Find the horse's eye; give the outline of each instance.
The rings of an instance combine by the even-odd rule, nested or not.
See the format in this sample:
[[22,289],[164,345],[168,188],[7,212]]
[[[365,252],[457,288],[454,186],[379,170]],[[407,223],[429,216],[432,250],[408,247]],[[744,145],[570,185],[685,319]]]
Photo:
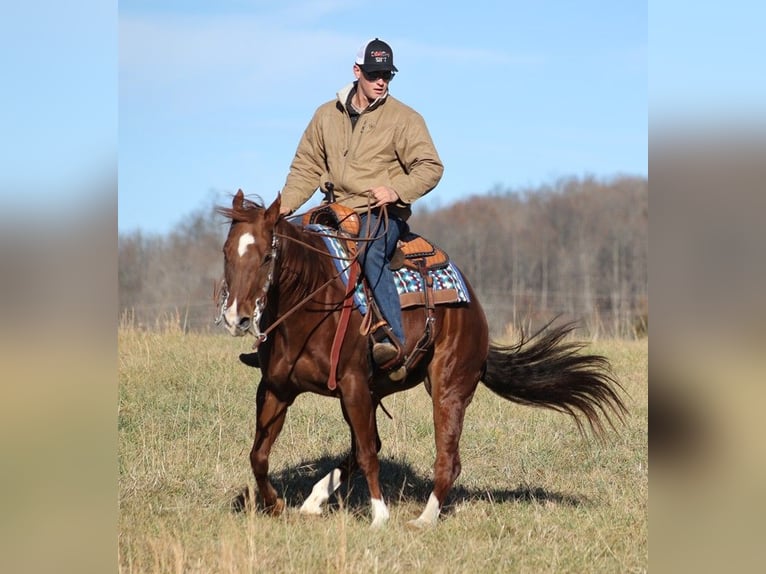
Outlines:
[[272,258],[272,255],[269,253],[264,256],[263,262],[266,263],[270,262]]

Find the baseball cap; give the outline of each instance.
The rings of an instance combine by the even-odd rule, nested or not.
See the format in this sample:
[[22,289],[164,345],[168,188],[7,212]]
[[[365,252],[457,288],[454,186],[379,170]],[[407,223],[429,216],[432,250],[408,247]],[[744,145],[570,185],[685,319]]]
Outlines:
[[399,72],[393,63],[393,55],[391,47],[385,42],[377,38],[366,41],[360,48],[357,54],[355,62],[364,72],[385,71]]

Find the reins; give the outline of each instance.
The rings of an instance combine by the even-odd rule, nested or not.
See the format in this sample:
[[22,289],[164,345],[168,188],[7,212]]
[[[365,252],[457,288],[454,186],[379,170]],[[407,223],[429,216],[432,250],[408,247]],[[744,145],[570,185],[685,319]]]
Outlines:
[[[351,270],[345,295],[341,304],[342,320],[338,330],[345,332],[351,307],[350,299],[353,294],[358,273],[353,272],[367,243],[378,238],[370,233],[369,216],[366,221],[367,227],[366,237],[354,238],[365,245],[350,259],[348,264],[334,274],[324,283],[303,298],[283,314],[275,319],[265,330],[261,331],[259,325],[262,311],[265,307],[267,293],[271,286],[272,273],[271,272],[262,294],[256,301],[256,307],[252,321],[256,331],[253,349],[257,350],[260,344],[266,341],[269,333],[300,309],[321,291],[326,288],[342,275],[346,271]],[[277,233],[275,224],[272,246],[272,272],[278,255],[278,245],[277,238],[291,241],[309,250],[334,259],[346,259],[317,248],[299,239],[283,233]],[[385,204],[381,209],[382,218],[378,218],[374,233],[378,232],[383,221],[384,234],[388,227],[388,216]],[[336,233],[321,232],[314,232],[308,231],[319,236],[347,239],[347,237]],[[371,206],[368,195],[368,202],[367,213],[371,213]],[[331,361],[335,368],[338,361]]]
[[[252,348],[256,351],[260,344],[266,341],[269,333],[297,311],[317,294],[334,282],[348,267],[345,268],[331,276],[328,280],[306,296],[268,326],[264,331],[260,331],[259,327],[255,322],[260,320],[260,311],[257,316],[254,312],[253,320],[257,334]],[[275,233],[273,237],[291,240],[299,244],[318,252],[330,256],[328,254],[292,237],[282,234]],[[258,298],[256,302],[256,308],[258,308],[260,302],[266,298],[268,289],[265,289],[263,296]],[[272,287],[269,283],[268,288]],[[266,307],[264,302],[263,307]],[[272,260],[275,261],[276,257]]]

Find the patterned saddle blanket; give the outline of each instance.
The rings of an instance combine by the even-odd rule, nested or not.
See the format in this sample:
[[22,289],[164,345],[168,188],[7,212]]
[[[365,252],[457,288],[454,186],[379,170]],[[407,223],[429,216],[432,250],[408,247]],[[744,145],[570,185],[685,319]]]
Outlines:
[[[466,303],[470,301],[468,291],[461,273],[453,263],[447,260],[443,264],[436,267],[429,268],[427,272],[432,284],[432,299],[435,304]],[[405,265],[393,271],[395,283],[399,294],[402,308],[425,305],[424,285],[421,273],[410,265]],[[349,271],[348,266],[351,259],[343,241],[337,237],[338,232],[333,228],[317,224],[311,224],[304,227],[321,235],[329,252],[333,257],[336,268],[347,286]],[[367,313],[368,306],[364,289],[360,282],[355,289],[354,299],[356,307],[363,315]],[[409,239],[414,240],[426,241],[418,236]]]

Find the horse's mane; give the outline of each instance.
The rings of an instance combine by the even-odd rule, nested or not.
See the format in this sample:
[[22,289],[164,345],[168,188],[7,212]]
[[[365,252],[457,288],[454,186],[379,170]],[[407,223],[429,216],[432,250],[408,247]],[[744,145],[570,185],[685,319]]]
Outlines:
[[238,208],[218,206],[215,211],[234,222],[254,222],[257,213],[264,210],[265,206],[262,199],[257,196],[254,200],[248,199],[243,199],[242,207]]
[[[306,247],[307,243],[316,248],[323,249],[321,241],[317,241],[315,233],[308,232],[300,226],[294,225],[281,217],[277,223],[278,233],[284,236],[288,240],[283,243],[283,256],[289,261],[288,274],[292,276],[293,284],[306,293],[310,292],[326,281],[328,276],[320,272],[322,268],[317,257],[317,253]],[[266,209],[264,202],[258,195],[253,199],[243,199],[241,207],[230,207],[218,206],[215,211],[235,223],[251,223],[255,221],[258,215]]]
[[[330,255],[326,252],[322,242],[317,234],[285,220],[281,220],[277,223],[279,235],[288,240],[283,243],[283,252],[285,260],[289,261],[289,271],[294,277],[297,285],[301,285],[307,294],[326,281],[329,277],[328,273],[334,273],[334,268],[327,263],[331,261]],[[312,247],[325,253],[325,256],[317,253]]]

